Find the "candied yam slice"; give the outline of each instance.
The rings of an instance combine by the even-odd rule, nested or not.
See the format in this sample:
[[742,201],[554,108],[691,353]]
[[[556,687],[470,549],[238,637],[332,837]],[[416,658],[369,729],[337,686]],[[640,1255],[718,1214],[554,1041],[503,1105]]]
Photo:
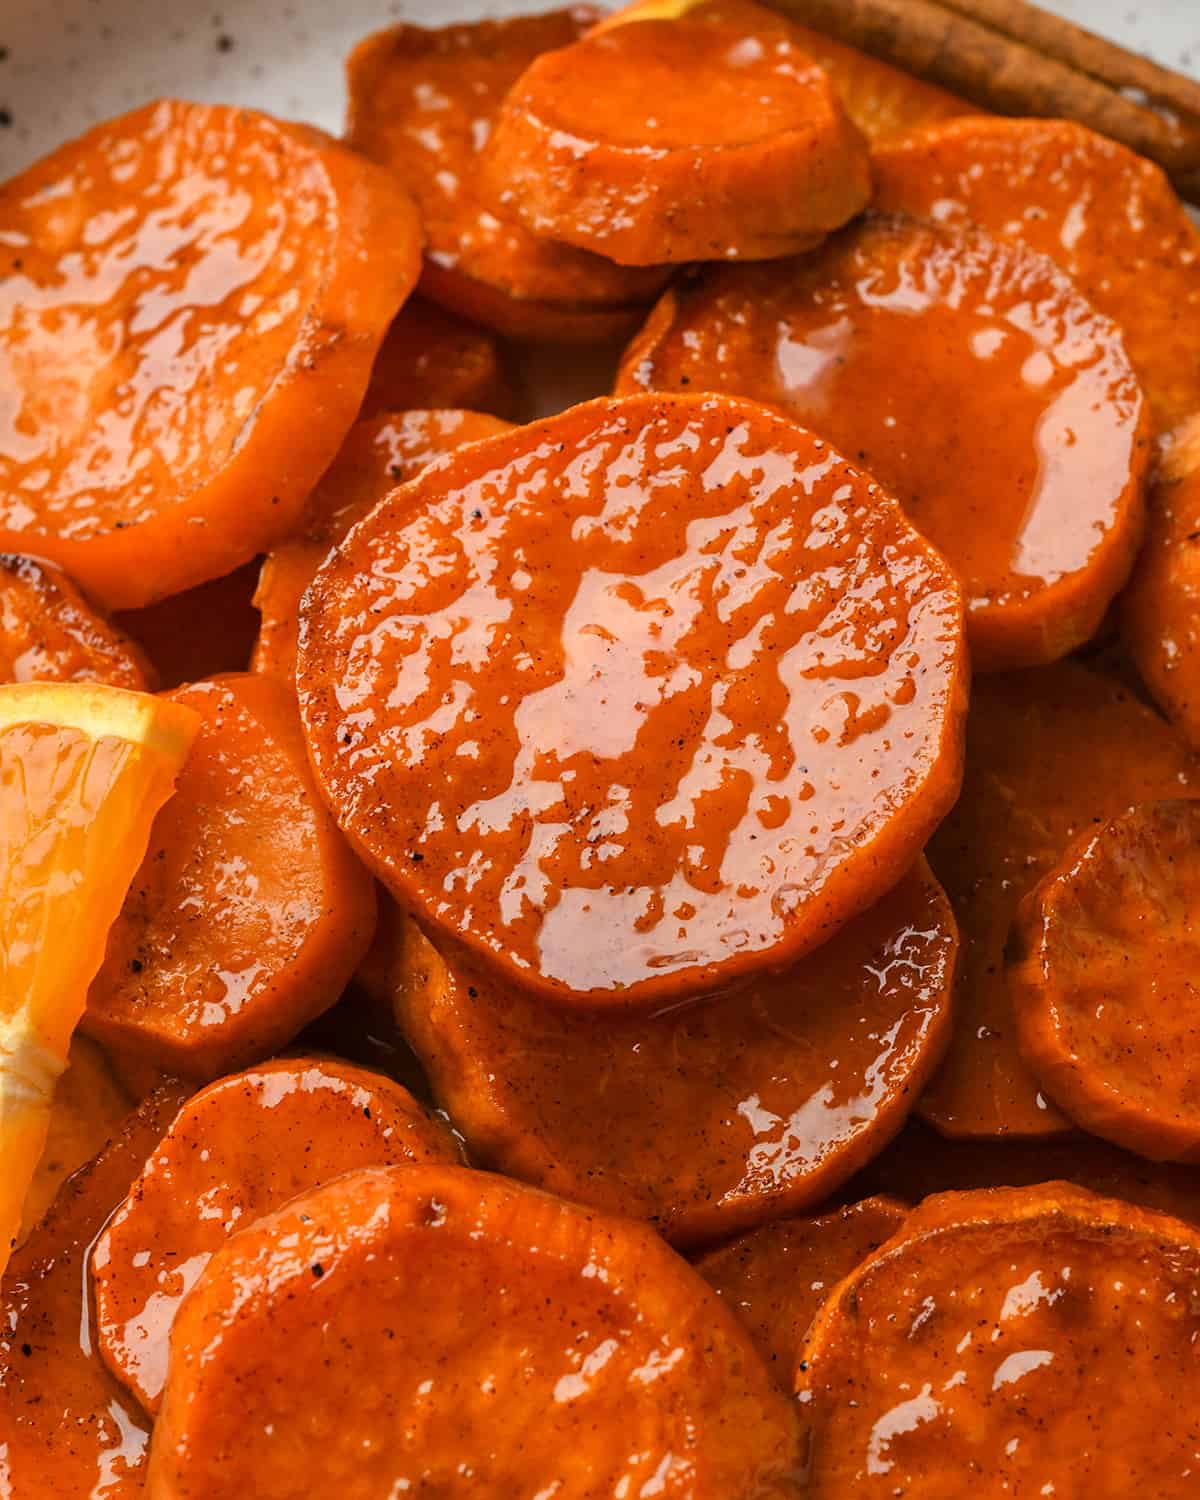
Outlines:
[[795,1416],[734,1319],[696,1273],[645,1226],[599,1216],[497,1177],[446,1165],[359,1169],[301,1198],[235,1236],[212,1260],[178,1314],[163,1404],[152,1442],[146,1500],[338,1494],[357,1500],[422,1490],[442,1497],[548,1495],[564,1500],[645,1492],[685,1500],[750,1500],[801,1493]]
[[462,1160],[451,1134],[402,1087],[380,1074],[334,1059],[297,1056],[224,1077],[192,1097],[180,1111],[96,1243],[90,1260],[96,1313],[96,1339],[102,1359],[149,1413],[157,1412],[166,1372],[169,1334],[178,1306],[228,1236],[292,1199],[355,1167]]
[[1200,1237],[1196,1227],[1057,1182],[1042,1187],[942,1195],[925,1201],[896,1235],[834,1289],[817,1316],[802,1350],[795,1383],[810,1445],[809,1495],[815,1500],[921,1495],[922,1500],[961,1500],[965,1476],[986,1476],[985,1492],[1121,1499],[1137,1493],[1182,1500],[1195,1492],[1195,1435],[1190,1416],[1200,1379],[1195,1355],[1200,1323],[1195,1287],[1200,1271]]
[[354,424],[334,462],[306,500],[301,528],[271,551],[263,562],[254,597],[259,623],[251,664],[253,671],[294,679],[299,606],[304,593],[330,548],[389,491],[417,475],[427,464],[464,444],[510,430],[506,422],[483,413],[461,410],[414,410],[378,414]]
[[877,1195],[815,1217],[786,1219],[759,1227],[695,1260],[696,1269],[742,1321],[775,1379],[784,1389],[792,1389],[798,1349],[816,1312],[830,1290],[899,1229],[910,1209],[896,1199]]
[[928,857],[954,908],[963,942],[955,1030],[947,1058],[920,1105],[924,1117],[949,1136],[1043,1135],[1067,1128],[1068,1122],[1044,1095],[1019,1055],[1004,952],[1019,902],[1056,863],[1074,836],[1137,802],[1200,794],[1200,768],[1168,725],[1117,681],[1069,661],[1048,668],[979,679],[974,685],[968,722],[966,767],[960,801],[932,839]]
[[959,225],[974,221],[997,237],[1019,240],[1059,263],[1093,305],[1121,328],[1131,364],[1139,377],[1157,426],[1165,431],[1200,410],[1200,367],[1191,330],[1200,316],[1200,234],[1161,168],[1116,142],[1068,120],[1011,119],[977,116],[924,129],[875,153],[876,205]]
[[620,1005],[686,998],[797,960],[878,899],[910,866],[956,794],[965,685],[960,595],[946,565],[877,487],[818,439],[763,408],[726,398],[645,396],[599,400],[457,452],[384,500],[329,554],[302,606],[298,684],[313,764],[344,830],[403,907],[510,981],[567,1004]]
[[205,1079],[276,1050],[337,998],[371,940],[374,921],[373,883],[349,851],[315,789],[292,696],[283,684],[262,676],[230,675],[178,689],[169,699],[199,714],[202,726],[174,798],[155,821],[145,858],[109,936],[104,962],[91,987],[85,1021],[86,1030],[109,1048],[186,1076]]
[[1196,1070],[1196,1036],[1200,1026],[1200,934],[1193,927],[1193,912],[1200,909],[1200,803],[1162,800],[1135,807],[1078,837],[1022,903],[1011,944],[1009,981],[1021,1054],[1048,1094],[1079,1126],[1149,1158],[1200,1161],[1200,1077]]
[[136,610],[117,613],[116,622],[138,642],[152,663],[162,689],[170,689],[222,673],[247,671],[257,636],[259,618],[252,599],[262,563],[256,558],[230,573]]
[[98,682],[126,689],[144,691],[155,685],[153,668],[137,644],[95,610],[59,567],[40,559],[16,554],[0,554],[0,681],[19,683],[35,681]]
[[458,317],[423,298],[415,297],[406,302],[390,327],[377,355],[359,419],[411,410],[456,409],[508,415],[514,399],[494,334]]
[[1150,491],[1146,535],[1128,587],[1122,599],[1121,634],[1148,692],[1191,746],[1200,749],[1200,423],[1188,423],[1167,450]]
[[402,24],[371,35],[356,46],[347,63],[349,99],[348,140],[359,152],[393,171],[418,201],[426,238],[422,292],[450,310],[509,336],[590,342],[631,328],[641,307],[663,287],[665,270],[621,268],[607,259],[535,236],[482,189],[479,158],[505,94],[539,53],[568,45],[578,38],[598,13],[582,6],[547,13],[431,28]]
[[950,229],[896,215],[861,220],[809,256],[762,264],[714,268],[691,284],[669,291],[627,353],[616,389],[717,390],[741,394],[780,408],[860,462],[898,498],[915,525],[941,549],[964,583],[973,664],[984,670],[1040,664],[1061,657],[1090,637],[1128,574],[1141,537],[1149,432],[1144,403],[1116,326],[1086,303],[1067,276],[1041,255],[973,229]]
[[113,609],[136,607],[232,570],[291,529],[304,499],[355,418],[379,342],[419,272],[420,230],[412,202],[392,176],[321,134],[247,110],[167,100],[104,123],[0,187],[0,381],[8,396],[0,416],[0,548],[35,552],[59,562],[92,598]]
[[89,1249],[186,1095],[184,1089],[167,1083],[148,1096],[96,1159],[66,1182],[47,1216],[12,1258],[0,1287],[0,1492],[9,1500],[142,1500],[149,1423],[103,1365],[94,1348],[86,1271]]
[[608,1212],[646,1219],[675,1244],[694,1245],[817,1205],[894,1136],[943,1054],[949,1038],[957,940],[945,897],[923,862],[877,904],[792,968],[727,997],[657,1015],[566,1013],[442,960],[410,921],[404,931],[393,982],[397,1019],[427,1072],[433,1092],[479,1163]]
[[651,18],[604,26],[578,41],[537,57],[510,89],[496,118],[482,161],[483,182],[533,232],[633,266],[721,259],[759,259],[806,250],[863,209],[872,194],[868,150],[823,70],[802,50],[778,16],[747,0],[737,4],[691,9],[678,18]]

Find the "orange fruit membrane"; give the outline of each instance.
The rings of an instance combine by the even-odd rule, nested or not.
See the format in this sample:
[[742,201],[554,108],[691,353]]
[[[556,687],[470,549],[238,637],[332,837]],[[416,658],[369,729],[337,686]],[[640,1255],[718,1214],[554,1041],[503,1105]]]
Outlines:
[[55,1086],[65,1067],[72,1033],[83,1011],[89,985],[103,958],[107,934],[147,847],[152,819],[171,793],[200,719],[185,705],[99,684],[28,683],[0,687],[0,1162],[0,1272],[18,1234],[26,1194],[46,1141]]

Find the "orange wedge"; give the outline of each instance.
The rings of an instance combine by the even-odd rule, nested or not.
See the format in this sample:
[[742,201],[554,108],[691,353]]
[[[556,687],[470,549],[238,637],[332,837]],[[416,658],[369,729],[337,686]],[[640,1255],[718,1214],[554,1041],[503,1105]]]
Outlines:
[[18,1234],[25,1197],[46,1140],[55,1085],[66,1064],[71,1036],[84,1008],[89,984],[103,959],[107,934],[145,852],[153,818],[170,795],[199,723],[199,716],[185,706],[144,694],[93,684],[30,683],[0,687],[0,1272]]

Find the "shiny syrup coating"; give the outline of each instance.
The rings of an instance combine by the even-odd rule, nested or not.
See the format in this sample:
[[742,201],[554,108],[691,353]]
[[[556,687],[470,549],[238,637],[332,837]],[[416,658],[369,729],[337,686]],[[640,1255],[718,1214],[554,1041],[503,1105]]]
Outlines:
[[1128,574],[1141,534],[1149,429],[1144,402],[1115,325],[1094,310],[1050,260],[972,229],[952,230],[897,215],[861,220],[808,256],[757,265],[718,268],[666,296],[626,355],[617,389],[721,390],[771,403],[819,433],[873,473],[897,497],[916,526],[941,549],[964,583],[974,666],[984,669],[1030,665],[1058,658],[1089,638]]
[[111,608],[136,607],[232,570],[289,528],[308,489],[325,467],[354,418],[379,340],[419,271],[419,227],[412,202],[391,176],[320,134],[253,112],[167,100],[106,122],[0,187],[0,546],[54,558],[91,596]]
[[432,928],[513,980],[563,1003],[614,1004],[684,999],[800,958],[897,882],[956,795],[965,682],[961,600],[949,570],[881,491],[820,440],[760,407],[723,398],[644,397],[593,402],[452,455],[388,498],[351,532],[318,573],[303,604],[298,687],[314,766],[342,827],[399,901]]
[[482,412],[445,409],[380,412],[355,423],[330,467],[306,499],[302,527],[276,547],[264,559],[253,598],[260,622],[251,662],[252,670],[280,676],[291,682],[294,677],[300,601],[329,549],[389,491],[417,475],[427,464],[464,444],[507,431],[510,424]]
[[948,1136],[1040,1136],[1067,1129],[1068,1122],[1042,1092],[1019,1054],[1004,955],[1019,901],[1056,863],[1076,834],[1139,801],[1200,795],[1200,766],[1169,726],[1118,682],[1068,661],[1047,668],[981,678],[974,683],[967,732],[967,758],[961,799],[930,842],[929,859],[954,908],[962,940],[956,1026],[947,1059],[919,1105],[925,1118]]
[[1200,970],[1200,934],[1194,916],[1200,909],[1200,802],[1160,801],[1135,806],[1073,841],[1056,866],[1023,901],[1010,947],[1009,977],[1022,1056],[1056,1103],[1084,1129],[1154,1159],[1200,1162],[1200,1074],[1197,1070],[1198,1011],[1196,977]]
[[665,271],[623,268],[597,255],[537,237],[481,188],[478,161],[505,95],[539,53],[571,44],[596,19],[599,12],[581,6],[541,14],[431,28],[402,24],[365,38],[346,62],[349,99],[347,138],[356,149],[395,172],[417,199],[424,227],[426,268],[421,291],[451,309],[513,336],[572,337],[572,328],[586,340],[602,330],[618,332],[634,308],[652,298],[664,283]]
[[919,131],[875,153],[876,205],[958,225],[974,221],[995,236],[1017,240],[1048,256],[1068,272],[1091,303],[1121,328],[1130,361],[1142,384],[1157,425],[1165,431],[1200,409],[1200,370],[1193,330],[1200,313],[1200,234],[1161,168],[1118,143],[1070,121],[974,117]]
[[506,96],[482,159],[483,180],[532,230],[631,265],[777,256],[809,248],[864,208],[872,194],[868,146],[841,106],[833,85],[774,11],[744,1],[691,11],[676,19],[646,19],[599,29],[576,43],[537,57]]
[[727,997],[655,1014],[570,1014],[442,960],[410,922],[392,984],[400,1027],[426,1070],[435,1097],[465,1139],[474,1161],[605,1211],[648,1220],[674,1244],[695,1245],[819,1204],[887,1143],[904,1120],[949,1042],[957,937],[946,899],[923,861],[879,902],[798,964]]
[[899,1229],[909,1210],[895,1198],[878,1195],[811,1218],[790,1218],[764,1225],[700,1257],[694,1263],[700,1273],[743,1322],[777,1382],[785,1389],[792,1390],[798,1350],[813,1318],[831,1290]]
[[913,1496],[928,1500],[961,1500],[965,1484],[982,1484],[982,1494],[1123,1500],[1140,1493],[1162,1500],[1188,1500],[1196,1493],[1199,1314],[1195,1288],[1200,1271],[1200,1237],[1193,1226],[1059,1183],[1040,1187],[942,1195],[926,1200],[897,1235],[840,1284],[818,1315],[802,1351],[796,1379],[802,1420],[807,1424],[811,1500]]
[[281,1500],[303,1494],[361,1500],[420,1493],[457,1500],[483,1495],[585,1500],[600,1496],[660,1497],[666,1500],[797,1500],[802,1493],[794,1409],[774,1387],[743,1330],[697,1274],[646,1227],[597,1215],[495,1176],[448,1166],[415,1165],[351,1172],[249,1227],[218,1252],[180,1310],[162,1410],[153,1437],[145,1500]]
[[149,1413],[157,1412],[167,1368],[168,1339],[177,1308],[212,1256],[233,1233],[300,1194],[356,1167],[419,1161],[459,1162],[462,1157],[448,1129],[392,1079],[336,1059],[300,1057],[274,1061],[221,1079],[186,1102],[93,1247],[90,1263],[96,1318],[96,1337],[101,1357]]
[[100,1154],[65,1185],[47,1217],[11,1259],[0,1288],[0,1492],[9,1500],[142,1500],[149,1421],[104,1367],[96,1350],[86,1271],[89,1249],[185,1097],[183,1090],[171,1083],[153,1091]]

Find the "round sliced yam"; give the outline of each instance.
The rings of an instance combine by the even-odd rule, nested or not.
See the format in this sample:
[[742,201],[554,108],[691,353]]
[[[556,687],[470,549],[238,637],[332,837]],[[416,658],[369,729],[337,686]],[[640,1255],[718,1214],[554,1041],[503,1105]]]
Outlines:
[[97,612],[59,568],[41,559],[13,554],[0,554],[0,682],[52,681],[91,681],[144,692],[156,686],[154,667],[132,638]]
[[984,1480],[984,1492],[1120,1500],[1138,1492],[1164,1500],[1183,1500],[1195,1490],[1196,1438],[1192,1415],[1200,1379],[1195,1354],[1200,1318],[1195,1289],[1200,1270],[1200,1232],[1193,1226],[1060,1183],[1035,1188],[941,1195],[928,1200],[907,1219],[900,1232],[840,1283],[819,1311],[802,1349],[795,1383],[808,1437],[809,1495],[815,1500],[919,1495],[925,1500],[961,1500],[964,1482]]
[[510,89],[498,114],[482,162],[484,183],[534,232],[630,265],[773,257],[809,248],[863,209],[871,195],[868,147],[844,111],[828,76],[797,44],[781,17],[747,0],[737,4],[694,8],[677,18],[639,20],[610,25],[535,59]]
[[252,670],[294,681],[300,600],[325,556],[357,521],[396,486],[416,476],[427,464],[464,444],[509,430],[508,423],[480,412],[442,409],[379,413],[359,421],[351,430],[332,464],[306,500],[301,527],[264,558],[253,599],[260,620],[251,663]]
[[1079,1126],[1149,1158],[1200,1161],[1200,1077],[1196,1041],[1200,1026],[1200,931],[1195,930],[1192,915],[1200,909],[1200,803],[1166,801],[1136,806],[1077,838],[1021,905],[1010,946],[1010,985],[1022,1055],[1049,1095]]
[[910,866],[956,794],[965,681],[960,595],[947,566],[881,491],[825,444],[764,408],[726,398],[646,396],[593,402],[453,454],[378,505],[326,559],[302,606],[298,684],[313,764],[342,828],[401,905],[498,976],[562,1003],[602,1007],[685,999],[797,960],[875,902]]
[[892,1139],[948,1044],[957,945],[954,924],[943,895],[923,862],[870,910],[793,968],[727,997],[657,1015],[579,1015],[564,1012],[442,960],[410,922],[392,977],[401,1030],[425,1067],[434,1095],[481,1164],[605,1211],[647,1219],[672,1242],[693,1246],[820,1203]]
[[967,732],[967,764],[960,801],[931,841],[928,857],[954,908],[963,942],[955,1028],[947,1058],[919,1106],[925,1118],[949,1136],[1044,1135],[1068,1128],[1068,1122],[1049,1100],[1020,1056],[1004,954],[1019,902],[1056,863],[1074,836],[1137,802],[1195,795],[1200,791],[1200,768],[1170,727],[1120,683],[1069,661],[1048,668],[979,679],[974,685]]
[[164,100],[101,125],[0,187],[0,460],[0,549],[32,551],[60,563],[91,597],[110,609],[136,607],[228,572],[292,529],[307,491],[331,460],[357,413],[379,342],[419,273],[420,230],[413,204],[394,177],[321,134],[247,110]]
[[95,1244],[90,1260],[99,1354],[147,1412],[157,1412],[166,1373],[169,1335],[178,1306],[227,1237],[292,1199],[352,1169],[410,1162],[462,1161],[452,1135],[402,1087],[383,1075],[334,1059],[297,1056],[224,1077],[192,1097],[179,1112]]
[[762,1226],[698,1258],[696,1269],[739,1317],[778,1383],[791,1390],[799,1347],[817,1310],[830,1290],[899,1229],[910,1209],[896,1199],[880,1196],[866,1199],[813,1218],[786,1219]]
[[810,255],[757,265],[720,267],[668,292],[626,354],[616,390],[718,390],[755,398],[785,411],[862,464],[897,497],[916,526],[941,549],[964,583],[973,664],[983,670],[1035,665],[1062,657],[1091,636],[1128,575],[1143,531],[1143,485],[1150,451],[1148,414],[1116,325],[1092,308],[1062,271],[1024,246],[997,241],[980,230],[946,228],[898,215],[865,218]]
[[146,1499],[313,1496],[364,1500],[422,1490],[445,1497],[551,1495],[560,1500],[643,1493],[675,1500],[755,1500],[801,1494],[795,1415],[734,1319],[696,1273],[647,1228],[597,1216],[503,1179],[452,1167],[414,1166],[351,1172],[237,1234],[213,1259],[178,1314],[163,1405],[152,1441]]
[[373,883],[345,844],[314,785],[291,692],[268,677],[242,674],[199,682],[169,695],[202,715],[201,728],[172,798],[154,821],[149,848],[108,937],[106,956],[89,993],[84,1029],[108,1047],[184,1076],[205,1079],[272,1053],[337,999],[372,939],[375,916]]
[[1165,432],[1200,410],[1200,367],[1191,330],[1200,315],[1200,234],[1161,168],[1131,150],[1072,121],[977,116],[924,128],[875,152],[876,207],[930,217],[948,225],[978,224],[997,237],[1019,240],[1060,264],[1090,301],[1121,328],[1130,360],[1143,386],[1157,426]]
[[448,309],[509,336],[589,342],[630,330],[641,307],[661,289],[667,273],[654,268],[624,269],[605,258],[536,237],[486,192],[480,179],[480,156],[507,91],[540,53],[575,41],[599,14],[581,6],[542,14],[427,28],[402,23],[365,38],[354,50],[347,63],[349,99],[348,140],[359,152],[392,170],[418,200],[426,238],[422,292]]

